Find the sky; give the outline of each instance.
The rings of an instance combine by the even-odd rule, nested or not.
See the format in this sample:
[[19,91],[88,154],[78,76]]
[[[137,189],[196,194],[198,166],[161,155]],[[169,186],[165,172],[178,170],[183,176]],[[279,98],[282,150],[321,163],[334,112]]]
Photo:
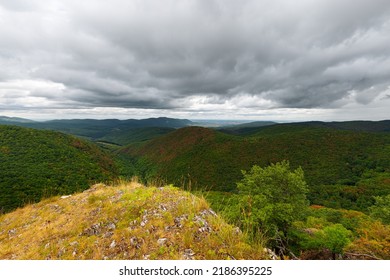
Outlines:
[[117,118],[121,119],[157,117],[161,116],[192,119],[220,119],[292,121],[382,120],[390,117],[390,0],[242,0],[109,0],[0,0],[0,115],[41,120],[65,118]]

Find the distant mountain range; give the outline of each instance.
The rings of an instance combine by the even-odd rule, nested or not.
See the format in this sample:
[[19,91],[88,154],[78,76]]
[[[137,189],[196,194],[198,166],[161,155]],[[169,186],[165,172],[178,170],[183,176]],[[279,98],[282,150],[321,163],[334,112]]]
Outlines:
[[34,123],[35,121],[27,119],[14,117],[0,116],[0,124],[10,124],[27,123]]
[[[134,119],[123,120],[113,119],[95,120],[97,119],[82,119],[60,120],[55,120],[39,122],[18,118],[0,117],[0,124],[16,125],[26,127],[39,129],[54,130],[74,135],[96,141],[109,139],[109,141],[115,140],[119,134],[124,135],[128,135],[133,132],[140,133],[136,129],[157,128],[168,128],[175,129],[192,125],[191,120],[182,119],[164,118],[166,117],[141,119],[140,120]],[[123,144],[128,142],[119,140],[117,144]],[[159,135],[160,132],[156,134]],[[150,135],[154,133],[149,133]]]

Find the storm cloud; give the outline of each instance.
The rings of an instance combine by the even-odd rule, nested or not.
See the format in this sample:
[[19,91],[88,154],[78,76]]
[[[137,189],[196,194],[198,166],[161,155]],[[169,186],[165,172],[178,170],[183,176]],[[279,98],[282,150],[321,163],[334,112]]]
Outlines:
[[[344,112],[350,118],[385,118],[390,104],[390,3],[386,0],[359,1],[355,0],[252,1],[200,0],[135,1],[119,0],[106,1],[90,0],[52,0],[44,1],[0,0],[0,111],[31,112],[35,110],[65,113],[86,110],[112,110],[112,115],[119,108],[133,114],[137,111],[158,114],[178,112],[184,116],[217,116],[239,116],[264,117],[267,113],[310,112],[322,112],[317,117]],[[377,115],[373,116],[370,110],[375,110]]]

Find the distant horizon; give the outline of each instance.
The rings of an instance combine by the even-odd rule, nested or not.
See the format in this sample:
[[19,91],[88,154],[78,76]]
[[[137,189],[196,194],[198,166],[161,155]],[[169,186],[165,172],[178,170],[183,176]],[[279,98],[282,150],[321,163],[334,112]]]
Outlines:
[[43,119],[35,118],[24,117],[13,115],[7,115],[0,113],[0,117],[22,119],[38,122],[54,121],[59,120],[89,120],[87,119],[96,120],[129,120],[133,119],[136,120],[140,120],[158,118],[164,118],[175,119],[188,120],[192,122],[208,122],[212,123],[231,122],[241,123],[260,122],[290,123],[311,122],[338,122],[361,121],[367,121],[376,122],[390,120],[390,118],[374,120],[370,119],[352,119],[342,120],[338,119],[330,120],[287,120],[257,119],[221,119],[205,118],[201,119],[177,117],[166,116],[160,115],[161,116],[129,117],[124,117],[120,118],[112,116],[110,117],[106,116],[106,118],[96,118],[90,116],[86,117],[67,117]]

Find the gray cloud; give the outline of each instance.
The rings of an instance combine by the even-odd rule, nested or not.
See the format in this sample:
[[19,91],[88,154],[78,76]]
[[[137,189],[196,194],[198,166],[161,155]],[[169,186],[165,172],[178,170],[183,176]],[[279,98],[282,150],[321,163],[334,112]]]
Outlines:
[[[390,3],[386,0],[359,1],[355,0],[285,1],[197,1],[193,0],[145,1],[48,0],[44,2],[36,0],[26,1],[0,0],[0,83],[0,107],[34,107],[39,100],[45,100],[38,108],[81,108],[114,107],[148,109],[169,109],[173,111],[222,110],[230,106],[236,110],[282,108],[318,109],[341,108],[351,103],[365,105],[375,102],[390,87]],[[35,88],[23,88],[16,86],[18,81],[41,81]]]

